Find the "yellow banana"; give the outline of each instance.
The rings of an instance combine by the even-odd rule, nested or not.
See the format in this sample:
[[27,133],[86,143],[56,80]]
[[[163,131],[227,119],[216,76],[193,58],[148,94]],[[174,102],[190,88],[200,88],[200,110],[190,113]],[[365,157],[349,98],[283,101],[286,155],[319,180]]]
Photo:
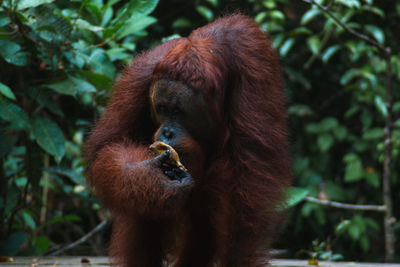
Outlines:
[[165,143],[160,141],[156,141],[149,147],[151,151],[153,151],[159,155],[163,153],[169,149],[170,155],[169,157],[177,167],[182,170],[187,171],[187,170],[181,162],[178,154],[174,148],[169,145]]

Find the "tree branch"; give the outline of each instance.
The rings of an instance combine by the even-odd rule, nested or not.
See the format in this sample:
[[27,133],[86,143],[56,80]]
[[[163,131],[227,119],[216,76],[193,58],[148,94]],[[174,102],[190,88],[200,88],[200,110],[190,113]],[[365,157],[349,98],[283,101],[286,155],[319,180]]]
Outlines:
[[394,224],[395,219],[393,216],[393,211],[391,193],[391,167],[390,167],[392,160],[392,148],[393,116],[393,112],[392,108],[393,104],[392,73],[391,62],[390,58],[391,56],[391,52],[390,48],[385,49],[386,71],[386,100],[387,112],[384,131],[384,151],[383,174],[382,181],[383,179],[383,200],[387,209],[385,213],[384,223],[385,235],[385,248],[386,248],[385,259],[387,262],[391,262],[394,260],[395,250],[394,252],[396,237],[395,238]]
[[64,247],[53,252],[48,255],[50,256],[56,256],[62,254],[67,250],[71,249],[85,242],[90,238],[96,233],[103,229],[108,223],[108,220],[104,220],[100,223],[88,233],[80,238],[74,242],[65,246]]
[[386,52],[386,48],[377,42],[366,35],[356,32],[341,21],[326,7],[321,5],[314,0],[302,0],[307,3],[316,5],[318,8],[324,12],[338,24],[344,29],[351,34],[357,37],[358,38],[363,40],[377,47],[381,50],[385,52]]
[[359,205],[343,203],[327,200],[322,200],[312,197],[308,196],[304,199],[310,202],[323,205],[337,208],[355,210],[372,211],[385,212],[386,210],[386,206],[382,205]]

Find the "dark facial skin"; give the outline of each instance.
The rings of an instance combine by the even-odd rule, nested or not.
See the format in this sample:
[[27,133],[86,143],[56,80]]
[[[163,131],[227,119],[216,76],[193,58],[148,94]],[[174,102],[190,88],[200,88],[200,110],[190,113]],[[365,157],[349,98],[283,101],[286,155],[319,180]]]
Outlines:
[[209,143],[209,140],[212,136],[212,130],[215,126],[212,120],[203,97],[200,91],[196,92],[183,83],[165,79],[162,79],[155,82],[152,88],[150,97],[152,106],[152,114],[153,120],[160,126],[155,135],[155,140],[164,142],[175,148],[178,152],[181,145],[185,142],[196,142],[202,146]]

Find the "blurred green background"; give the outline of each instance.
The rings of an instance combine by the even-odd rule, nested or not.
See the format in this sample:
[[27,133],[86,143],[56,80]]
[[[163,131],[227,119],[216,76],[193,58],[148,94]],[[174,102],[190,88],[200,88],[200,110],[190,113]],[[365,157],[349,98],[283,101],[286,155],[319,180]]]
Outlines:
[[[273,247],[286,250],[284,256],[290,258],[312,258],[338,260],[383,261],[385,257],[384,212],[339,209],[308,201],[304,196],[360,205],[383,205],[383,173],[390,174],[386,188],[391,190],[394,218],[400,218],[400,89],[400,1],[354,0],[317,0],[352,31],[367,36],[368,41],[348,32],[317,6],[301,0],[193,0],[130,0],[0,0],[0,255],[48,255],[52,253],[71,255],[105,255],[110,234],[111,223],[100,223],[110,219],[108,212],[102,209],[85,181],[85,168],[81,150],[86,134],[103,111],[109,97],[113,82],[123,68],[141,51],[155,46],[171,38],[188,35],[192,30],[206,24],[224,14],[239,11],[250,16],[269,34],[272,44],[280,58],[284,75],[288,106],[293,165],[294,189],[289,191],[289,204],[287,226]],[[400,236],[400,222],[387,217],[393,235]],[[68,250],[56,251],[82,237],[89,238]],[[97,226],[101,229],[92,236],[85,236]],[[400,245],[398,241],[393,249],[400,252]],[[400,253],[393,259],[400,263]],[[390,159],[384,172],[384,161]],[[390,47],[391,52],[382,49]]]

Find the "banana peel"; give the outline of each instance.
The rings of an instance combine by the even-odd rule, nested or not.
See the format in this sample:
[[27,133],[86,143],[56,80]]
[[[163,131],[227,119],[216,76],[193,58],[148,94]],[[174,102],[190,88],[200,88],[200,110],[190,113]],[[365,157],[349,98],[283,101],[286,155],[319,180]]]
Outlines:
[[181,162],[178,154],[174,148],[169,145],[165,143],[160,141],[156,141],[149,147],[151,151],[155,152],[158,156],[159,155],[169,150],[170,155],[169,156],[170,160],[180,169],[184,171],[188,171],[187,170]]

